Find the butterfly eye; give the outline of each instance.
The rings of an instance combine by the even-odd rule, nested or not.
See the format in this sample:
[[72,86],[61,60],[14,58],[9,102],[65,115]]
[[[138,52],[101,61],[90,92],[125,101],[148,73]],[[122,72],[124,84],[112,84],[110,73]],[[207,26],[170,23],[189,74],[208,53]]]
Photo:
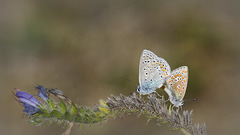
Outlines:
[[137,92],[140,92],[140,89],[138,87]]
[[137,87],[137,92],[140,92],[140,86]]

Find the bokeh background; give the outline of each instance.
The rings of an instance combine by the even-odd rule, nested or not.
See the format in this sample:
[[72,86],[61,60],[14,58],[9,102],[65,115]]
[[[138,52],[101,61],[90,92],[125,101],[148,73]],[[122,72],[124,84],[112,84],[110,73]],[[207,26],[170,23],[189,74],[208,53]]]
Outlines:
[[[93,106],[101,99],[105,99],[112,94],[117,95],[121,93],[127,95],[135,90],[138,83],[138,63],[142,49],[148,49],[167,60],[173,70],[174,69],[185,64],[190,68],[189,83],[186,94],[185,99],[199,98],[198,102],[185,102],[184,109],[194,109],[194,122],[206,123],[208,133],[212,135],[217,134],[239,134],[240,108],[239,109],[240,79],[240,30],[239,1],[207,0],[196,1],[192,0],[172,1],[155,0],[151,1],[135,0],[123,0],[119,1],[103,0],[76,1],[72,0],[49,1],[49,0],[34,1],[26,0],[1,0],[0,5],[0,103],[1,108],[0,123],[1,134],[35,135],[50,134],[62,134],[66,129],[52,125],[31,126],[27,122],[27,118],[23,116],[22,108],[12,97],[13,88],[19,88],[35,95],[34,85],[41,84],[48,88],[57,88],[63,91],[69,97],[79,104]],[[179,134],[179,132],[173,132],[165,125],[158,127],[155,121],[151,121],[146,125],[147,121],[144,117],[126,116],[121,118],[109,119],[104,125],[83,126],[81,132],[76,124],[73,128],[72,134],[91,135],[97,134],[102,135],[140,135]],[[157,90],[161,94],[167,95],[161,90]],[[131,83],[127,79],[131,80],[137,83]]]

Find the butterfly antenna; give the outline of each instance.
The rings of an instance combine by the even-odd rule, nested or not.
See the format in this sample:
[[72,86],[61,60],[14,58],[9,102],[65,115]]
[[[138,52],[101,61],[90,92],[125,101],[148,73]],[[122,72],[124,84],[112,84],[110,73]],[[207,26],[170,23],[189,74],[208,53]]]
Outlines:
[[195,101],[199,100],[199,98],[195,98],[193,99],[187,99],[183,101]]
[[127,78],[126,80],[136,85],[137,86],[138,86],[137,83]]

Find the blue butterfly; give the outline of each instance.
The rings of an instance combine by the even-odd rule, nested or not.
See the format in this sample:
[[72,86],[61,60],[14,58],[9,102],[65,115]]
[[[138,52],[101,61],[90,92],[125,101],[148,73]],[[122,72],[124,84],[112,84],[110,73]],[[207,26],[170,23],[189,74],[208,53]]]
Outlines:
[[138,92],[143,95],[149,94],[153,92],[158,88],[161,88],[165,82],[167,76],[170,75],[171,70],[169,65],[165,59],[159,57],[152,52],[148,50],[143,50],[140,58],[139,67],[139,84],[140,84],[137,88],[137,92]]

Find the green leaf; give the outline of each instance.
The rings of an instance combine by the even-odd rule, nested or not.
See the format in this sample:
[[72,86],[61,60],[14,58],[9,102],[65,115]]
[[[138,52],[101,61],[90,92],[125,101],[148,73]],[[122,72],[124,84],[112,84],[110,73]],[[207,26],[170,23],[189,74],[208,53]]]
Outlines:
[[45,118],[43,115],[38,113],[39,114],[35,114],[30,118],[32,119],[28,122],[33,125],[37,125],[41,123]]
[[105,101],[103,100],[101,100],[99,101],[101,106],[106,107],[108,107]]
[[65,103],[61,101],[59,104],[60,109],[62,114],[65,114],[67,110],[67,107]]
[[71,114],[75,116],[75,114],[76,116],[78,112],[77,108],[73,102],[70,108],[71,112]]
[[48,99],[47,102],[47,104],[50,110],[51,109],[52,110],[56,108],[56,104],[52,101],[54,100]]
[[83,125],[82,123],[80,124],[79,125],[79,130],[81,130]]
[[64,116],[61,112],[57,110],[53,110],[51,113],[51,116],[54,117],[55,117],[59,120],[63,119],[64,117]]
[[67,111],[65,114],[65,119],[70,122],[71,121],[73,121],[73,115],[69,112]]
[[83,123],[84,121],[82,116],[78,114],[78,115],[75,116],[74,121],[79,123]]

